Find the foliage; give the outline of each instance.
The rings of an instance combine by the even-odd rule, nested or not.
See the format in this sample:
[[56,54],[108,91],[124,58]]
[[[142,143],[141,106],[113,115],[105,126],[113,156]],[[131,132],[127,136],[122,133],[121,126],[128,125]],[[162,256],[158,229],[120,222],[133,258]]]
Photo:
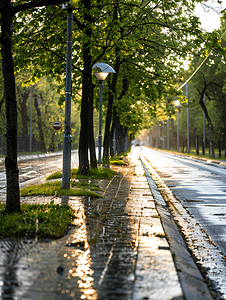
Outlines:
[[[91,17],[89,25],[92,35],[87,35],[84,2],[79,3],[79,9],[74,12],[73,47],[73,96],[77,95],[77,90],[81,88],[83,64],[83,45],[88,43],[93,63],[101,59],[112,65],[116,57],[115,47],[119,48],[119,54],[122,65],[119,71],[117,83],[117,92],[114,103],[120,113],[121,125],[129,127],[134,133],[145,125],[143,116],[146,110],[153,113],[156,108],[155,104],[175,81],[181,72],[182,58],[186,57],[187,53],[195,50],[198,45],[205,40],[212,45],[217,43],[216,36],[207,36],[200,30],[198,19],[193,13],[195,1],[179,1],[167,2],[145,1],[147,2],[135,1],[128,3],[119,3],[115,0],[111,4],[100,0],[97,5],[92,0],[89,13]],[[25,67],[32,66],[32,83],[44,75],[52,75],[60,85],[65,71],[66,35],[66,13],[59,5],[54,7],[44,7],[37,10],[31,10],[29,14],[23,12],[19,13],[14,25],[15,35],[16,68],[19,70]],[[129,91],[119,103],[118,99],[121,93],[124,74],[128,77]],[[98,88],[96,90],[94,99],[98,100]],[[107,85],[104,92],[108,93]],[[103,105],[107,107],[106,100]],[[77,102],[80,98],[74,98]],[[63,88],[58,90],[63,92]]]
[[109,164],[114,165],[126,165],[128,164],[123,161],[124,154],[123,154],[119,156],[110,157],[109,162]]
[[[57,120],[60,121],[63,127],[65,115],[64,104],[60,106],[59,101],[60,97],[57,91],[59,85],[55,80],[50,77],[44,76],[32,86],[32,131],[36,140],[40,142],[40,128],[42,130],[45,147],[48,151],[55,151],[58,147],[58,143],[60,147],[62,147],[63,135],[63,128],[56,132],[52,127],[52,123]],[[29,114],[30,116],[31,87],[27,85],[26,81],[31,73],[27,69],[16,74],[17,96],[18,108],[20,112],[18,116],[18,135],[27,134],[30,132],[30,121]],[[77,148],[78,143],[79,121],[79,112],[78,105],[72,103],[71,125],[72,143],[73,141],[72,148]],[[24,103],[25,107],[24,109],[22,105],[25,100],[27,94],[27,101]],[[27,132],[26,134],[23,128],[24,126]],[[27,119],[27,123],[23,122]],[[39,115],[37,114],[39,109]]]
[[73,225],[73,220],[76,218],[73,210],[67,205],[61,204],[54,205],[53,201],[49,204],[21,204],[21,213],[9,214],[2,214],[5,209],[5,204],[0,204],[0,238],[10,237],[41,238],[60,238],[67,232],[68,226]]
[[95,198],[99,198],[100,196],[99,195],[95,193],[90,191],[93,187],[96,191],[98,189],[97,188],[87,184],[87,185],[78,184],[74,182],[71,183],[71,188],[69,189],[62,189],[62,181],[56,181],[52,182],[48,182],[43,184],[32,185],[22,188],[20,192],[23,197],[35,195],[54,195],[58,196],[62,195],[77,196],[85,196]]

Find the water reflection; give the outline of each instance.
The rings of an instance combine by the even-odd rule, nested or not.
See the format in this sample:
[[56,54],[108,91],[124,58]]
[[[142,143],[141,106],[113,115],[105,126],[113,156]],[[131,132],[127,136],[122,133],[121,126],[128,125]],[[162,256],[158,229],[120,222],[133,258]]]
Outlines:
[[72,243],[75,243],[79,241],[84,241],[84,250],[75,250],[71,255],[72,258],[76,258],[75,267],[71,268],[68,273],[69,277],[78,278],[77,283],[81,293],[80,299],[92,299],[94,300],[98,298],[97,292],[93,288],[94,282],[94,278],[91,276],[95,273],[91,267],[92,264],[90,256],[90,249],[89,244],[87,238],[87,232],[86,223],[84,219],[85,213],[84,205],[82,204],[77,212],[77,216],[80,221],[80,226],[73,236],[73,240]]
[[8,239],[0,242],[0,254],[1,252],[0,258],[1,266],[3,266],[3,275],[0,281],[0,293],[1,299],[14,299],[14,294],[15,290],[19,285],[19,280],[17,273],[18,266],[17,265],[20,259],[24,254],[28,252],[31,247],[37,242],[33,241],[28,241],[12,239]]
[[47,243],[38,242],[33,244],[20,241],[1,242],[1,268],[0,287],[2,299],[34,299],[58,299],[87,299],[91,300],[102,299],[117,299],[122,296],[126,300],[132,297],[137,250],[136,243],[138,224],[138,219],[125,213],[129,192],[130,182],[125,176],[114,180],[120,180],[120,190],[118,190],[119,182],[111,186],[102,199],[89,199],[83,202],[77,197],[61,198],[57,197],[55,203],[64,202],[72,206],[76,213],[75,227],[68,235],[61,239]]

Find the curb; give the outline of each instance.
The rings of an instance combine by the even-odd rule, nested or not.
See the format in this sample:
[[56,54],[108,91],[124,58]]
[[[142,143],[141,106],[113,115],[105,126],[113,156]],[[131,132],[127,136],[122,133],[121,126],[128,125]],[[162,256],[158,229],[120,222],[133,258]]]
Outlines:
[[[18,156],[17,161],[20,162],[24,162],[37,160],[48,157],[53,157],[63,155],[63,151],[58,152],[49,153],[41,154],[34,154],[24,155]],[[1,158],[0,159],[0,165],[4,164],[5,162],[5,157]],[[78,150],[72,150],[71,153],[72,154],[76,152],[78,152]]]

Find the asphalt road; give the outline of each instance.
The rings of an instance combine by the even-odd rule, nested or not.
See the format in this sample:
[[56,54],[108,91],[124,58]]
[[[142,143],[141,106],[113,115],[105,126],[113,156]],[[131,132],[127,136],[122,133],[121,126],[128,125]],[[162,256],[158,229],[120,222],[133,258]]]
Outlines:
[[[161,178],[175,197],[181,203],[185,213],[181,212],[185,223],[186,219],[190,219],[189,224],[193,223],[194,227],[187,235],[188,239],[191,239],[192,249],[197,248],[199,262],[204,264],[210,275],[213,280],[218,282],[218,286],[225,297],[221,299],[226,299],[226,284],[225,280],[226,270],[226,266],[225,262],[226,256],[226,167],[177,155],[144,147],[140,147],[141,152],[147,159],[153,168]],[[202,232],[207,234],[208,240],[212,243],[206,244],[206,237],[203,237]],[[186,228],[181,229],[186,232]]]
[[176,197],[182,204],[196,219],[211,237],[214,242],[222,252],[226,255],[226,168],[218,165],[214,165],[186,158],[176,156],[172,154],[157,151],[146,148],[144,150],[152,165]]
[[[18,160],[19,174],[19,178],[21,187],[24,185],[33,183],[38,182],[47,176],[47,174],[54,172],[58,170],[62,170],[63,161],[63,157],[62,152],[58,152],[60,153],[56,153],[37,155],[23,155],[19,156]],[[0,165],[0,199],[5,198],[6,192],[6,175],[5,166],[3,162]],[[78,150],[73,150],[71,157],[72,167],[78,167]]]

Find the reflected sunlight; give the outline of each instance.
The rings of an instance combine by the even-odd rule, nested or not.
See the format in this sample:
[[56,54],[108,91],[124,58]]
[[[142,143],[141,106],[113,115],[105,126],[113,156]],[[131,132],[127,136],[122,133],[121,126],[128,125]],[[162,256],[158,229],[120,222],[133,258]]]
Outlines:
[[90,299],[94,300],[98,298],[98,295],[95,289],[91,288],[94,284],[94,277],[90,277],[95,273],[91,267],[90,248],[87,239],[87,234],[86,223],[83,218],[84,214],[85,216],[84,203],[77,212],[78,219],[81,221],[82,219],[82,224],[75,233],[73,237],[73,242],[84,241],[85,243],[85,251],[77,249],[72,253],[71,258],[77,256],[75,267],[69,270],[69,276],[76,277],[78,278],[78,287],[81,293],[80,299]]

